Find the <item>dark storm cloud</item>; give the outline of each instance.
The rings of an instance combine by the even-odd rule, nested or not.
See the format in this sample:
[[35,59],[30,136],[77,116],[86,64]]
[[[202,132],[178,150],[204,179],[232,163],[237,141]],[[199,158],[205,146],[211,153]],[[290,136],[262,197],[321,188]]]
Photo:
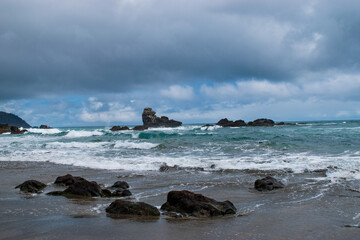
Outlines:
[[60,94],[79,94],[101,92],[119,92],[131,89],[151,87],[158,84],[192,83],[197,80],[218,81],[240,80],[254,78],[272,81],[290,81],[301,77],[304,73],[325,71],[352,72],[359,72],[360,41],[359,16],[360,4],[356,1],[343,2],[333,1],[200,1],[151,1],[124,0],[120,1],[25,1],[1,0],[0,8],[0,99],[8,99],[36,97]]

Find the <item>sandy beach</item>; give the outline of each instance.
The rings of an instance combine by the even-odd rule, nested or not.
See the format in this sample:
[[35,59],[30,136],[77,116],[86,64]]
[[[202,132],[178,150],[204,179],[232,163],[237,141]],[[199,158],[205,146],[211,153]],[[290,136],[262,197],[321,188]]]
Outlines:
[[[303,176],[295,176],[286,189],[273,192],[263,193],[252,190],[252,180],[256,178],[256,174],[242,172],[234,173],[218,172],[210,174],[190,171],[161,173],[155,172],[143,174],[120,171],[99,170],[47,163],[25,162],[0,162],[0,173],[1,177],[0,190],[1,196],[0,211],[1,219],[0,230],[1,234],[0,239],[161,239],[299,239],[356,239],[360,232],[360,228],[344,226],[354,224],[358,207],[359,196],[357,192],[348,191],[340,186],[317,197],[309,193],[317,191],[315,185],[307,190],[290,193],[296,189],[297,182],[306,181]],[[169,185],[175,186],[174,190],[188,189],[219,200],[231,200],[238,210],[239,216],[234,216],[205,219],[174,219],[164,216],[157,218],[136,218],[114,219],[106,216],[105,209],[114,199],[109,198],[71,199],[60,197],[48,196],[43,193],[58,189],[52,183],[56,177],[67,173],[96,181],[101,184],[109,185],[120,179],[129,182],[133,194],[129,199],[133,201],[141,200],[158,207],[165,202],[167,192],[163,190]],[[45,182],[48,186],[42,194],[24,194],[13,188],[27,179],[34,179]],[[194,175],[201,175],[201,183]],[[184,185],[185,179],[193,179]],[[211,184],[215,187],[205,188]],[[307,198],[307,194],[312,197]]]

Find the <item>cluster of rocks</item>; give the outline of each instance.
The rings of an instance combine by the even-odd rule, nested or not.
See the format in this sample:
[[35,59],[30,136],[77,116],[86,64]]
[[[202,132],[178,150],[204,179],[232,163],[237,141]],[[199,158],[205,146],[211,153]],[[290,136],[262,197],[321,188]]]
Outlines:
[[[245,121],[241,120],[232,121],[227,119],[228,118],[223,118],[216,123],[216,125],[224,127],[236,127],[249,126],[253,127],[258,126],[270,126],[281,125],[285,125],[285,123],[283,122],[275,123],[273,120],[264,118],[254,120],[247,123]],[[207,126],[206,124],[205,126]]]
[[4,133],[19,134],[23,134],[28,131],[26,130],[21,130],[16,126],[10,126],[7,124],[0,124],[0,134]]
[[[182,125],[182,122],[171,119],[169,121],[169,118],[165,116],[158,117],[156,116],[156,112],[151,109],[153,108],[145,108],[142,114],[142,117],[143,125],[138,125],[131,129],[135,130],[140,131],[148,129],[150,127],[177,127]],[[122,126],[124,127],[118,126],[114,126],[109,130],[113,131],[117,131],[130,130],[129,126]]]
[[[228,200],[221,202],[205,196],[201,194],[197,194],[186,190],[181,191],[170,191],[167,195],[167,200],[161,207],[163,214],[172,217],[199,217],[197,218],[231,215],[236,214],[237,208]],[[67,175],[56,178],[54,184],[68,187],[63,191],[55,191],[47,193],[47,195],[73,197],[122,197],[131,195],[128,183],[121,181],[116,182],[109,188],[102,189],[99,184],[94,181],[88,181],[81,177],[73,176],[67,173]],[[136,216],[151,216],[155,217],[160,216],[160,211],[155,207],[143,202],[133,202],[121,199],[117,199],[106,208],[107,215],[111,217]],[[268,176],[264,178],[256,180],[254,186],[258,191],[268,191],[284,187],[284,184],[272,177]],[[35,180],[29,180],[17,186],[21,191],[29,193],[40,193],[47,185]]]

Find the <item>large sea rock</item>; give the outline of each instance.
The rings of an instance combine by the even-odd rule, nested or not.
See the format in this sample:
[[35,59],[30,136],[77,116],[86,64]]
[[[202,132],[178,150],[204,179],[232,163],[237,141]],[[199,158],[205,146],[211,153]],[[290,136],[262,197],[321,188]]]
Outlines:
[[22,119],[16,115],[11,113],[8,113],[0,111],[0,124],[8,124],[9,126],[13,126],[26,128],[30,128],[31,126],[26,122]]
[[219,202],[213,199],[204,196],[200,194],[196,194],[189,191],[184,190],[182,191],[173,191],[169,192],[167,198],[167,202],[161,206],[161,210],[169,212],[174,212],[179,213],[185,216],[202,217],[206,217],[221,216],[229,214],[235,214],[236,210],[235,206],[229,201]]
[[110,206],[106,208],[106,212],[110,215],[108,216],[112,217],[131,216],[160,216],[160,214],[159,210],[155,207],[143,202],[133,202],[122,200],[116,200],[110,204]]
[[251,126],[274,126],[275,124],[275,122],[273,120],[269,119],[261,118],[263,119],[257,119],[251,122],[247,122],[249,123],[246,125]]
[[174,120],[173,119],[169,120],[169,118],[165,116],[159,117],[156,116],[156,112],[151,109],[153,108],[145,108],[142,115],[143,125],[149,127],[177,127],[182,125],[182,122]]
[[223,127],[237,127],[246,126],[247,124],[242,120],[231,121],[226,118],[220,120],[215,124]]

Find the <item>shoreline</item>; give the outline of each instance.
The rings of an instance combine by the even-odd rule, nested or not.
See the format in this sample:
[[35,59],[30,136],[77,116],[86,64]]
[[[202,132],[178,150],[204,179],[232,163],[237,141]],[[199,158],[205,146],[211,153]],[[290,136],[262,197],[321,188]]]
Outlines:
[[[70,238],[83,239],[117,239],[122,236],[126,239],[182,239],[186,238],[211,239],[355,239],[360,232],[360,228],[349,228],[343,226],[356,224],[352,220],[358,212],[358,193],[350,192],[340,188],[342,195],[334,195],[331,188],[318,197],[302,201],[297,197],[307,194],[308,190],[295,189],[298,182],[303,182],[307,176],[296,177],[288,183],[287,189],[273,192],[263,193],[251,190],[251,184],[258,175],[246,173],[205,173],[181,171],[176,173],[170,172],[163,173],[154,171],[139,173],[126,171],[93,169],[63,165],[59,165],[47,162],[0,162],[0,173],[3,179],[0,185],[1,200],[0,211],[2,217],[0,228],[2,235],[0,239],[12,239],[16,238],[27,239],[43,238],[50,239]],[[26,180],[33,179],[49,184],[45,192],[57,189],[51,184],[57,177],[68,173],[107,185],[119,180],[124,180],[129,183],[133,194],[128,200],[135,201],[143,201],[158,207],[166,201],[166,196],[169,186],[175,190],[181,190],[185,189],[200,193],[218,200],[231,200],[243,216],[235,217],[200,219],[172,219],[162,216],[158,219],[139,219],[135,218],[115,219],[106,216],[105,209],[116,198],[108,199],[70,199],[63,197],[48,196],[44,194],[34,195],[23,194],[13,187]],[[300,191],[299,196],[292,196],[294,189]],[[185,182],[191,176],[192,180]],[[339,214],[340,210],[346,214]],[[197,177],[193,175],[202,175]]]

